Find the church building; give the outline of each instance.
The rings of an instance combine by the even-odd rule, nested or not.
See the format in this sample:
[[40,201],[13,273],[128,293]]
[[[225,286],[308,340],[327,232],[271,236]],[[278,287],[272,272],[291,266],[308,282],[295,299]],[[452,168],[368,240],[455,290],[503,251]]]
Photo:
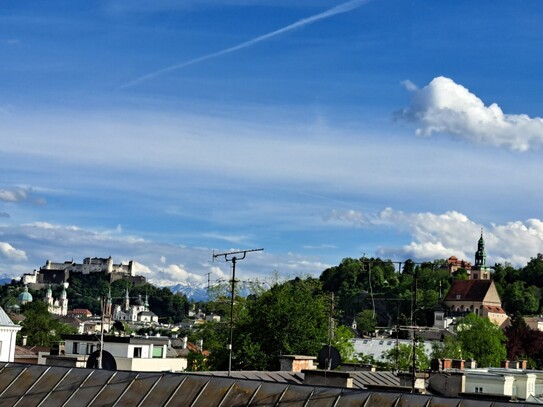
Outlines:
[[[468,280],[454,280],[450,288],[443,301],[448,315],[453,316],[462,316],[467,313],[472,312],[478,315],[489,318],[496,325],[501,326],[507,321],[508,317],[502,307],[501,300],[495,285],[491,278],[491,268],[486,265],[487,257],[484,238],[482,232],[475,255],[475,262],[470,271]],[[436,320],[439,316],[436,313]]]

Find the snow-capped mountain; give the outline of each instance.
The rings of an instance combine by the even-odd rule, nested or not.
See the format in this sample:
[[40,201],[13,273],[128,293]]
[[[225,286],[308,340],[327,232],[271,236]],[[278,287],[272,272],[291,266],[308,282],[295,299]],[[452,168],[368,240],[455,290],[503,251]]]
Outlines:
[[[227,281],[222,283],[213,285],[209,292],[206,285],[192,285],[188,283],[181,283],[167,287],[174,293],[184,294],[189,300],[198,301],[209,301],[211,296],[217,295],[219,292],[228,296],[230,295],[230,285]],[[254,287],[250,284],[241,282],[236,286],[237,295],[244,297],[254,294]],[[259,284],[259,287],[265,290],[270,289],[269,285]]]
[[167,287],[174,293],[184,294],[189,300],[198,301],[208,301],[208,296],[207,287],[200,285],[192,285],[188,283],[180,283],[175,285]]

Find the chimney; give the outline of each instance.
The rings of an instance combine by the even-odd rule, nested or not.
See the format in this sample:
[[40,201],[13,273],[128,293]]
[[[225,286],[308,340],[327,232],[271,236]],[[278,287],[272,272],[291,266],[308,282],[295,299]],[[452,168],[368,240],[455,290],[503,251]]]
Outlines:
[[300,372],[303,370],[316,369],[314,362],[317,358],[313,356],[293,355],[283,355],[279,357],[280,365],[280,371]]
[[28,336],[23,336],[22,339],[22,346],[27,346],[27,342]]
[[464,370],[464,365],[465,361],[461,359],[453,359],[452,362],[452,368],[460,370]]
[[186,336],[185,335],[182,339],[182,348],[185,349],[187,348],[188,337]]
[[501,368],[503,368],[508,369],[509,367],[509,360],[502,360],[501,363]]
[[465,368],[470,369],[475,369],[477,367],[476,360],[474,359],[468,359],[465,363]]
[[520,363],[520,368],[523,369],[527,369],[527,360],[521,360]]
[[198,347],[200,351],[203,351],[203,339],[199,339],[198,342]]
[[308,385],[319,386],[339,387],[344,388],[353,388],[353,373],[351,372],[334,371],[324,370],[308,369],[310,370],[301,370],[304,375],[304,384]]
[[452,366],[452,359],[446,358],[440,360],[442,360],[442,368],[443,370],[450,369]]

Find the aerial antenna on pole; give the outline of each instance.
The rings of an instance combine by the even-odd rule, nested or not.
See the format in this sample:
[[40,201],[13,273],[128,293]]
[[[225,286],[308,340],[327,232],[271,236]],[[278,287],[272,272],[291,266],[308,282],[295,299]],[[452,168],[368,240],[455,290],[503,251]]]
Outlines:
[[[228,378],[231,376],[232,361],[233,345],[233,313],[235,293],[235,269],[237,261],[245,259],[246,255],[250,252],[262,251],[265,249],[261,248],[260,249],[256,249],[236,251],[220,253],[216,253],[213,251],[212,259],[213,261],[218,257],[224,257],[225,262],[231,262],[232,264],[231,296],[230,317],[230,335],[228,347],[229,353]],[[236,255],[240,255],[239,257]]]

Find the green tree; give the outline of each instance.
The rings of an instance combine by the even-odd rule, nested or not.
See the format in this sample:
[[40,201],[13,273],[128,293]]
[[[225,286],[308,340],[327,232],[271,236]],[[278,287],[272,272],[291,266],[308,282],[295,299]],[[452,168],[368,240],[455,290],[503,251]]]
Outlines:
[[458,321],[457,328],[457,337],[462,349],[462,354],[464,358],[474,358],[480,366],[484,367],[491,366],[500,366],[500,361],[506,358],[506,337],[500,328],[495,325],[487,318],[481,317],[473,313],[471,313]]
[[62,334],[67,334],[76,333],[76,329],[69,325],[61,323],[55,319],[49,314],[47,304],[41,301],[34,301],[23,306],[23,313],[25,318],[22,324],[23,327],[19,334],[21,336],[27,336],[27,344],[33,346],[51,346],[52,343],[60,341]]
[[354,334],[351,329],[343,325],[335,327],[334,333],[334,337],[332,341],[332,346],[334,347],[339,351],[342,362],[349,362],[354,360],[354,345],[352,341]]
[[[383,356],[386,361],[386,368],[391,370],[408,371],[412,371],[413,361],[413,346],[406,344],[399,344],[399,345],[385,352]],[[429,368],[429,359],[425,352],[424,343],[418,342],[415,346],[415,351],[416,355],[415,362],[417,370],[425,370]]]
[[[504,302],[504,307],[508,314],[512,315],[513,314],[519,313],[523,315],[532,314],[537,312],[539,308],[539,299],[534,295],[533,290],[527,288],[525,283],[522,281],[515,281],[514,283],[510,284],[505,288],[503,296]],[[530,287],[533,288],[537,291],[536,287]]]
[[[329,299],[323,294],[320,281],[311,278],[303,279],[296,279],[275,285],[268,291],[247,301],[247,313],[237,330],[238,337],[241,333],[246,336],[245,343],[252,346],[251,352],[263,357],[260,366],[265,366],[267,370],[275,370],[279,367],[278,356],[289,354],[316,355],[326,341],[328,328],[328,307]],[[249,369],[253,367],[239,364],[238,368]],[[239,361],[243,360],[241,356],[235,358]]]
[[358,313],[356,317],[357,328],[360,333],[367,335],[375,332],[376,328],[376,320],[374,314],[372,310],[367,309]]
[[543,283],[543,254],[539,253],[535,258],[532,258],[524,268],[522,274],[523,280],[530,285],[535,285],[541,287]]
[[436,343],[438,342],[432,344],[432,351],[431,358],[433,359],[437,358],[462,359],[462,346],[455,336],[445,336],[442,343]]

